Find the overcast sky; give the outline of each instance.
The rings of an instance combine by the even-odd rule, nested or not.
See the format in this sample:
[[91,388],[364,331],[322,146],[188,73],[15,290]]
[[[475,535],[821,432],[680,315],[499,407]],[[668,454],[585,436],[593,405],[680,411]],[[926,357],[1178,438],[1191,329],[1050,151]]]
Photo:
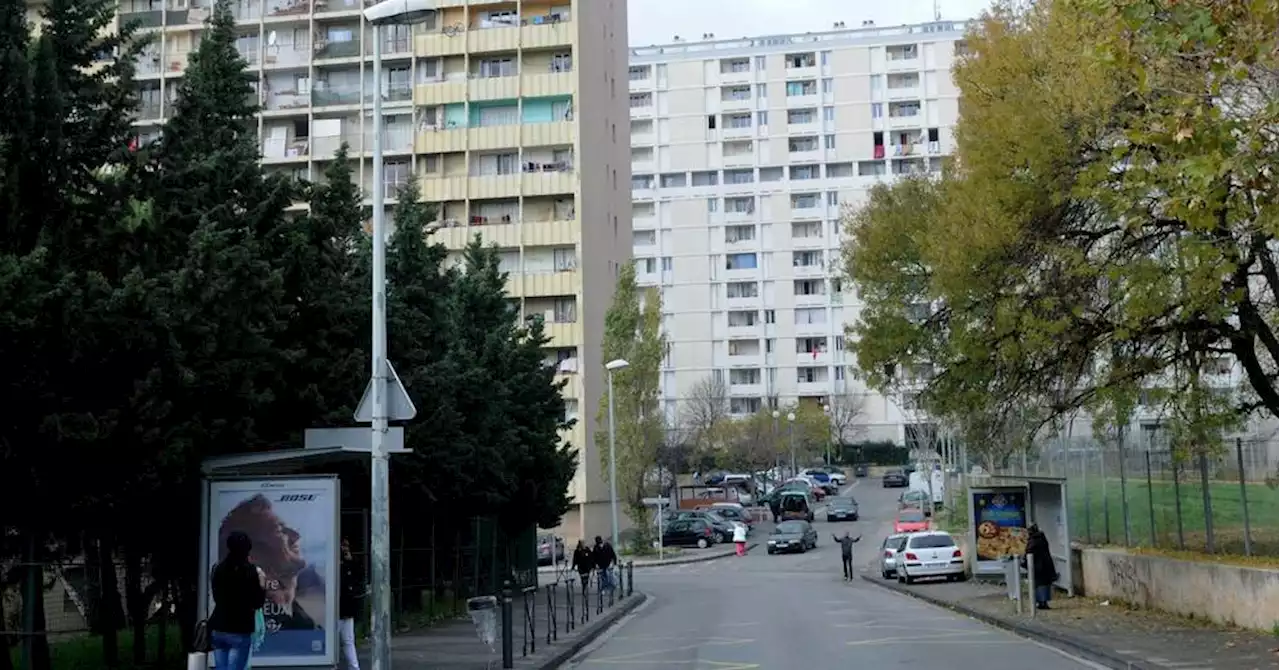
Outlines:
[[[674,36],[696,40],[704,33],[714,33],[719,40],[762,35],[826,31],[837,21],[844,21],[849,28],[860,26],[863,20],[870,20],[881,26],[892,26],[933,20],[934,0],[629,0],[629,42],[633,47],[671,42]],[[943,20],[973,19],[990,4],[989,0],[937,0]]]

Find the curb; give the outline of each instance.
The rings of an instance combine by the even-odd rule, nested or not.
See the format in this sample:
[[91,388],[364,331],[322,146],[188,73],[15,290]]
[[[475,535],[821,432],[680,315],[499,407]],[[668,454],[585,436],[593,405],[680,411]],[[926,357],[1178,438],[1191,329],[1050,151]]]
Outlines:
[[1044,628],[1006,620],[961,604],[898,586],[896,582],[890,583],[882,579],[864,574],[859,576],[866,582],[891,592],[908,596],[941,608],[948,609],[1030,640],[1042,643],[1083,657],[1088,660],[1114,670],[1161,670],[1158,666],[1127,657],[1117,652],[1074,637]]
[[583,631],[568,644],[562,647],[558,647],[556,653],[535,663],[532,667],[536,670],[556,670],[568,662],[592,642],[610,629],[619,620],[648,600],[649,596],[642,592],[636,592],[624,602],[620,603],[603,615],[599,616],[590,623],[591,628]]

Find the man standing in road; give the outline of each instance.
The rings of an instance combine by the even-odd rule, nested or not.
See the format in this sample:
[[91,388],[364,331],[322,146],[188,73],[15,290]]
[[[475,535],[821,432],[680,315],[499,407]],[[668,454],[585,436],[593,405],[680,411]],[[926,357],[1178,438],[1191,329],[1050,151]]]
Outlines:
[[844,577],[845,582],[853,580],[853,545],[859,541],[862,536],[853,537],[846,531],[842,537],[833,536],[833,540],[840,544]]

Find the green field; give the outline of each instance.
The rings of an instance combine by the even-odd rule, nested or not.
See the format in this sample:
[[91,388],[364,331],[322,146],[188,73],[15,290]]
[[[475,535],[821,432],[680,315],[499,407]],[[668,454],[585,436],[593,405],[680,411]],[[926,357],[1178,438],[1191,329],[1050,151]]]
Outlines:
[[[1131,544],[1137,546],[1178,550],[1178,522],[1180,516],[1185,550],[1203,552],[1207,549],[1205,492],[1199,481],[1181,481],[1177,487],[1169,480],[1155,480],[1149,487],[1144,476],[1127,481]],[[1075,540],[1092,544],[1125,545],[1124,518],[1121,487],[1119,478],[1079,480],[1069,482],[1071,532]],[[1245,555],[1244,528],[1245,507],[1239,484],[1235,482],[1209,482],[1209,494],[1215,554]],[[1280,496],[1276,490],[1264,484],[1245,484],[1253,555],[1274,557],[1280,549],[1278,534]]]

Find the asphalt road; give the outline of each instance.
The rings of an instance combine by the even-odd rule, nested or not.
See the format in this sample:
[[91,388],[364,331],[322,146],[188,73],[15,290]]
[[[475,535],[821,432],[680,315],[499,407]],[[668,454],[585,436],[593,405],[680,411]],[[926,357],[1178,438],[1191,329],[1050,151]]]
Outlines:
[[882,490],[878,481],[862,481],[851,491],[860,502],[862,521],[828,524],[818,510],[819,548],[802,555],[766,555],[763,544],[744,558],[731,557],[710,562],[637,571],[637,588],[651,595],[650,601],[568,666],[585,670],[612,668],[643,670],[791,670],[795,668],[848,667],[910,668],[982,668],[986,670],[1079,670],[1098,666],[950,612],[857,580],[843,582],[838,545],[832,539],[833,532],[863,534],[855,556],[855,569],[866,569],[873,563],[881,539],[890,527],[899,489]]

